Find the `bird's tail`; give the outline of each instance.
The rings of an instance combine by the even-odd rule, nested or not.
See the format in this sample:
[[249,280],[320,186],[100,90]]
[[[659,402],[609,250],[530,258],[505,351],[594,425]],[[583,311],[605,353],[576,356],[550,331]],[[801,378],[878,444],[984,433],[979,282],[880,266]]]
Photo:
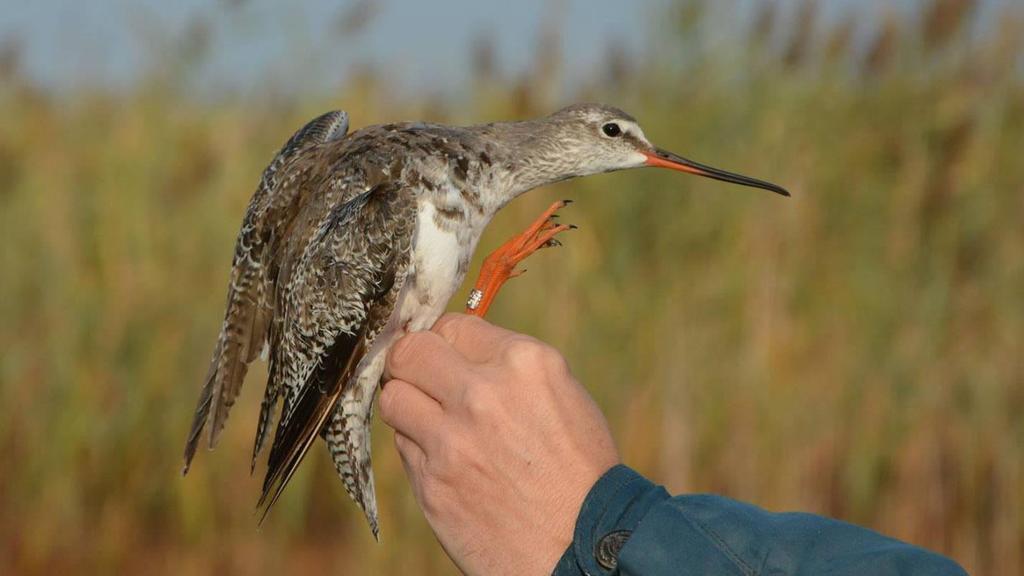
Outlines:
[[378,515],[371,459],[371,428],[373,387],[366,396],[370,397],[370,406],[363,407],[364,402],[349,402],[345,396],[337,403],[331,418],[322,431],[337,472],[341,478],[348,494],[363,510],[374,537],[379,540],[379,530]]

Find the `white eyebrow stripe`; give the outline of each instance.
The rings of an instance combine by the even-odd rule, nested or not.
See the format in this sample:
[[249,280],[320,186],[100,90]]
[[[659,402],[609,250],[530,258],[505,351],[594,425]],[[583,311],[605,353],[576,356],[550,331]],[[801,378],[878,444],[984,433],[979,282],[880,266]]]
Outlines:
[[642,130],[636,122],[625,120],[618,120],[617,122],[625,133],[629,133],[644,142],[650,144]]

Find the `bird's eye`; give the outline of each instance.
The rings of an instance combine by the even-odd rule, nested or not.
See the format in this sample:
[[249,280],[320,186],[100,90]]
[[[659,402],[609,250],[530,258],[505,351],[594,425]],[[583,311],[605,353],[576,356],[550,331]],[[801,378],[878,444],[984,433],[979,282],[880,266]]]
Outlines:
[[607,123],[602,126],[602,130],[605,135],[609,137],[616,137],[621,134],[621,130],[620,126],[616,123]]

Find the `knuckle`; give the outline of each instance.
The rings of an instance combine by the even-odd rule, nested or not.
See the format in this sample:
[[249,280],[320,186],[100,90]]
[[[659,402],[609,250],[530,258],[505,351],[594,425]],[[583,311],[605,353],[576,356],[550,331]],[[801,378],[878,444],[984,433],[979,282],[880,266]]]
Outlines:
[[465,388],[463,402],[466,412],[471,418],[478,419],[484,419],[494,416],[500,410],[501,404],[500,400],[492,387],[479,384]]
[[522,336],[517,336],[509,339],[505,345],[502,352],[502,356],[505,361],[513,366],[520,367],[528,367],[536,365],[541,358],[542,352],[540,343],[530,338]]
[[546,359],[546,365],[551,375],[558,378],[564,378],[571,374],[571,371],[567,361],[563,355],[556,349],[552,347],[549,347],[550,353]]
[[504,350],[504,358],[512,367],[534,371],[540,371],[557,375],[568,372],[568,366],[564,358],[555,348],[542,342],[527,337],[516,337],[508,342]]

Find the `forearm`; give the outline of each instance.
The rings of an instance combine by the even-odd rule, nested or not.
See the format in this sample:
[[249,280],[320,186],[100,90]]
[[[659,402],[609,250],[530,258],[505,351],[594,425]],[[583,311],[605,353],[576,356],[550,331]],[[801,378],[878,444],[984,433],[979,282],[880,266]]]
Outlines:
[[604,475],[588,494],[577,521],[574,540],[554,571],[557,576],[586,573],[591,575],[608,574],[804,574],[861,575],[918,574],[962,576],[966,573],[951,560],[850,524],[808,514],[775,514],[721,496],[700,495],[671,497],[662,487],[655,485],[624,466],[617,466]]

